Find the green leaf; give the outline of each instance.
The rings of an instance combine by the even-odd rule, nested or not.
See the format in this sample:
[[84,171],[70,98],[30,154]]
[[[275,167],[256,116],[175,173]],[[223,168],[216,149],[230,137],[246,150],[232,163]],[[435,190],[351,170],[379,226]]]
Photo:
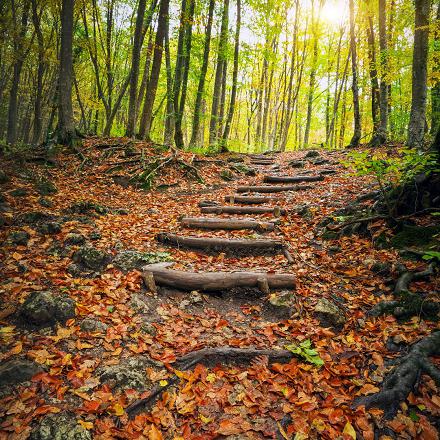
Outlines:
[[299,345],[292,344],[284,346],[285,348],[301,358],[302,358],[307,362],[319,367],[324,366],[324,361],[320,357],[318,353],[312,346],[311,339],[303,340]]

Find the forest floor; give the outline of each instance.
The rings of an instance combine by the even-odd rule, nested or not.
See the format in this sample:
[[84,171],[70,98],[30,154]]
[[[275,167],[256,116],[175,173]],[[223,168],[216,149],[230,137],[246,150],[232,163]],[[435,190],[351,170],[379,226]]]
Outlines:
[[[196,167],[203,181],[195,179],[191,168],[176,164],[159,168],[153,190],[131,187],[127,173],[153,157],[172,157],[170,152],[161,153],[136,142],[129,157],[117,146],[125,140],[101,141],[87,140],[84,152],[89,162],[62,153],[51,166],[27,162],[6,162],[1,188],[2,201],[0,312],[0,438],[19,439],[85,438],[212,439],[308,439],[438,438],[440,396],[433,380],[424,374],[395,417],[385,421],[382,410],[351,407],[355,398],[377,392],[389,368],[388,359],[399,356],[399,351],[438,327],[438,323],[417,316],[402,322],[391,316],[373,318],[366,316],[372,306],[392,294],[393,267],[402,261],[408,269],[426,269],[426,263],[403,260],[397,249],[377,249],[371,237],[352,236],[323,241],[318,226],[325,217],[376,187],[370,177],[354,177],[343,164],[347,151],[319,152],[326,163],[306,159],[302,169],[292,168],[290,161],[304,159],[306,151],[273,155],[280,174],[297,175],[309,170],[312,175],[324,168],[336,170],[306,190],[272,194],[282,198],[275,204],[287,210],[274,231],[260,234],[266,238],[284,239],[294,260],[290,265],[283,254],[243,256],[164,247],[154,239],[159,232],[208,237],[256,238],[254,231],[191,231],[180,226],[181,215],[201,217],[199,203],[204,200],[221,202],[239,186],[262,184],[262,175],[273,166],[256,165],[257,176],[245,176],[229,168],[231,162],[242,159],[249,165],[250,156],[234,154],[195,158],[191,153],[179,153],[179,158]],[[211,295],[159,287],[157,293],[147,291],[140,270],[144,263],[173,259],[175,269],[194,271],[258,271],[295,274],[296,288],[261,296],[251,289]],[[318,353],[311,361],[300,355],[285,363],[270,363],[262,356],[249,363],[202,365],[177,373],[181,381],[168,388],[175,361],[183,355],[207,347],[280,349],[309,340]],[[130,419],[125,411],[128,405],[147,394],[158,383],[166,389],[153,405]],[[413,290],[439,291],[440,279],[434,277],[411,284]],[[336,311],[327,323],[315,306],[324,298],[334,303]],[[372,235],[388,231],[383,219],[373,223]],[[374,270],[378,262],[391,264],[391,273],[383,274]],[[28,297],[49,292],[32,310]],[[258,220],[271,220],[273,214],[257,214]],[[319,355],[324,366],[313,364]]]

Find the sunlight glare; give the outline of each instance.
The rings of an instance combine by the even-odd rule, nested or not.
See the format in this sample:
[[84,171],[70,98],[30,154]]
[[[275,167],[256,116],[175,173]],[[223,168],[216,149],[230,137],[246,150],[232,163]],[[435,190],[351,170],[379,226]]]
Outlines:
[[348,15],[348,5],[347,7],[348,2],[345,0],[327,0],[324,4],[321,13],[321,20],[335,25],[343,23],[346,19]]

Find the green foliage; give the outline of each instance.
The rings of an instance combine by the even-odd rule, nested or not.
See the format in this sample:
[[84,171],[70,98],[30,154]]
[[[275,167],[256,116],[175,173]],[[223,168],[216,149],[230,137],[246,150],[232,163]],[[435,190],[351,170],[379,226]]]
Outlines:
[[422,258],[425,260],[431,260],[440,263],[440,252],[436,251],[426,251]]
[[306,339],[298,345],[292,344],[284,346],[288,350],[302,358],[306,361],[318,367],[324,366],[324,362],[321,358],[316,350],[312,346],[310,339]]

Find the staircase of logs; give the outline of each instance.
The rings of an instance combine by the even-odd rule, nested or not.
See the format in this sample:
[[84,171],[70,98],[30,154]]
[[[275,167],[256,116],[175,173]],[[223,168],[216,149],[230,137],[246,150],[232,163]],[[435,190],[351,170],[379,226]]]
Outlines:
[[[229,204],[221,205],[214,201],[204,201],[199,203],[201,214],[228,214],[228,217],[181,217],[181,226],[188,229],[219,230],[251,230],[263,234],[269,231],[276,231],[279,218],[286,214],[286,210],[278,206],[268,206],[267,203],[280,202],[285,196],[270,196],[266,194],[305,190],[313,187],[310,183],[323,181],[326,174],[330,174],[335,170],[323,170],[317,174],[306,172],[293,176],[279,174],[280,168],[274,156],[264,155],[250,155],[250,164],[263,174],[263,185],[237,186],[235,194],[225,196],[224,201]],[[295,289],[295,276],[289,273],[243,272],[189,272],[170,269],[173,263],[159,263],[145,266],[143,276],[147,287],[154,291],[157,284],[188,291],[199,290],[207,292],[224,290],[239,287],[255,287],[266,295],[272,289]],[[280,239],[261,238],[255,239],[238,239],[184,235],[162,232],[157,235],[156,240],[165,245],[214,253],[233,252],[241,256],[261,253],[270,254],[283,253],[289,264],[294,261],[285,243]],[[273,219],[263,221],[254,217],[261,214],[273,214]],[[251,214],[253,217],[235,218],[235,214]]]

